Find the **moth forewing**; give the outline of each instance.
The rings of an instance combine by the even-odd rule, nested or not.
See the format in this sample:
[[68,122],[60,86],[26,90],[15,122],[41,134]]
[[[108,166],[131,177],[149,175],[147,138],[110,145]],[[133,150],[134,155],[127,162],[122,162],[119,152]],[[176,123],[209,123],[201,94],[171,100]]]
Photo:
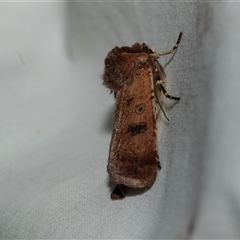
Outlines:
[[113,182],[117,184],[122,184],[129,187],[140,188],[148,186],[152,184],[156,177],[158,166],[158,162],[156,140],[156,119],[154,105],[154,87],[152,69],[148,62],[138,62],[135,67],[132,82],[124,84],[121,90],[118,91],[116,96],[115,119],[113,132],[110,149],[108,164],[108,172]]

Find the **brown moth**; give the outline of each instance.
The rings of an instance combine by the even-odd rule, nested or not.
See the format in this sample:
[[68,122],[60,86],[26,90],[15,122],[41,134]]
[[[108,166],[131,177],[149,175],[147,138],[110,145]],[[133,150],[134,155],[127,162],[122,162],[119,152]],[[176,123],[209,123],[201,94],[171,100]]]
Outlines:
[[176,45],[170,50],[162,53],[158,53],[151,49],[144,43],[142,44],[136,43],[130,47],[125,46],[120,48],[116,47],[109,52],[105,60],[105,67],[103,77],[103,84],[113,92],[116,98],[114,127],[110,146],[107,170],[112,181],[117,185],[111,195],[112,200],[125,198],[125,186],[135,188],[143,188],[152,185],[156,178],[158,168],[161,168],[158,159],[157,147],[156,124],[157,113],[156,112],[156,103],[159,105],[165,116],[167,118],[160,104],[156,91],[159,90],[168,98],[175,100],[180,100],[180,98],[171,96],[166,92],[165,83],[166,76],[163,68],[157,60],[160,56],[172,53],[178,46],[182,36],[180,32]]

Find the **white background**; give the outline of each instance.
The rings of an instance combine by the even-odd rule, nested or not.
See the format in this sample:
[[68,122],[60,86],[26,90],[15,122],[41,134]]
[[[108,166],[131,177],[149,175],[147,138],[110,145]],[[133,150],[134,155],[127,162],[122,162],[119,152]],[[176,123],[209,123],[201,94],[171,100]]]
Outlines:
[[[200,4],[189,2],[136,2],[127,3],[113,2],[16,2],[0,3],[0,116],[1,120],[0,133],[1,148],[0,157],[0,234],[1,238],[174,238],[188,237],[189,225],[195,222],[192,238],[240,238],[239,226],[240,218],[239,156],[240,142],[240,123],[239,106],[240,86],[238,68],[240,60],[239,3],[205,3]],[[160,52],[171,48],[175,43],[180,31],[183,31],[183,39],[171,63],[166,67],[169,94],[181,96],[181,102],[169,109],[171,102],[166,102],[167,114],[171,121],[159,121],[159,150],[160,160],[163,166],[153,187],[144,193],[133,192],[122,201],[112,202],[109,197],[112,188],[106,172],[106,168],[113,118],[114,101],[108,90],[103,87],[101,77],[106,55],[114,46],[131,45],[136,42],[144,42],[151,46],[155,46]],[[160,62],[164,65],[171,57],[161,57]]]

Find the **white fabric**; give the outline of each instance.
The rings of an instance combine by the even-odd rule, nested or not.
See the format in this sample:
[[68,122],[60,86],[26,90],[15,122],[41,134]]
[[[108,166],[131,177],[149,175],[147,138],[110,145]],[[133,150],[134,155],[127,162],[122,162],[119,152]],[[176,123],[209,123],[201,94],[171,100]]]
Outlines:
[[[240,36],[238,31],[239,7],[236,3],[226,4],[155,2],[107,2],[25,3],[0,3],[0,67],[1,125],[0,179],[1,183],[0,200],[0,239],[27,238],[31,239],[42,238],[143,238],[148,239],[179,238],[188,236],[189,227],[196,218],[196,224],[192,238],[239,238],[239,201],[240,197],[239,180],[239,126],[240,120],[238,98],[240,90],[240,83],[238,79],[239,45]],[[171,48],[175,43],[181,30],[184,35],[179,48],[170,64],[166,67],[169,94],[181,96],[181,101],[170,108],[172,101],[166,100],[166,112],[170,120],[169,124],[160,116],[159,123],[159,154],[162,168],[153,187],[144,193],[132,192],[123,201],[111,201],[109,197],[112,187],[109,181],[106,169],[113,117],[114,99],[103,86],[101,76],[106,55],[114,46],[131,45],[136,42],[144,42],[161,52]],[[166,56],[159,59],[163,66],[171,56]]]

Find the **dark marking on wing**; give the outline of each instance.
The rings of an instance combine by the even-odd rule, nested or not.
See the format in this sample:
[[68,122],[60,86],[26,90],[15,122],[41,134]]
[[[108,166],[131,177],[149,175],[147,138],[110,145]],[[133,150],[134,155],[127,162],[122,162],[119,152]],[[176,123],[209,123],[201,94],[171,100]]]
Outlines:
[[136,113],[139,114],[143,113],[144,111],[144,104],[139,104],[141,105],[137,105],[135,109]]
[[128,131],[128,133],[129,131],[131,136],[132,136],[145,132],[147,129],[147,124],[145,123],[141,123],[137,124],[134,124],[129,126]]
[[131,103],[133,99],[134,98],[131,98],[127,100],[127,105],[128,107]]

